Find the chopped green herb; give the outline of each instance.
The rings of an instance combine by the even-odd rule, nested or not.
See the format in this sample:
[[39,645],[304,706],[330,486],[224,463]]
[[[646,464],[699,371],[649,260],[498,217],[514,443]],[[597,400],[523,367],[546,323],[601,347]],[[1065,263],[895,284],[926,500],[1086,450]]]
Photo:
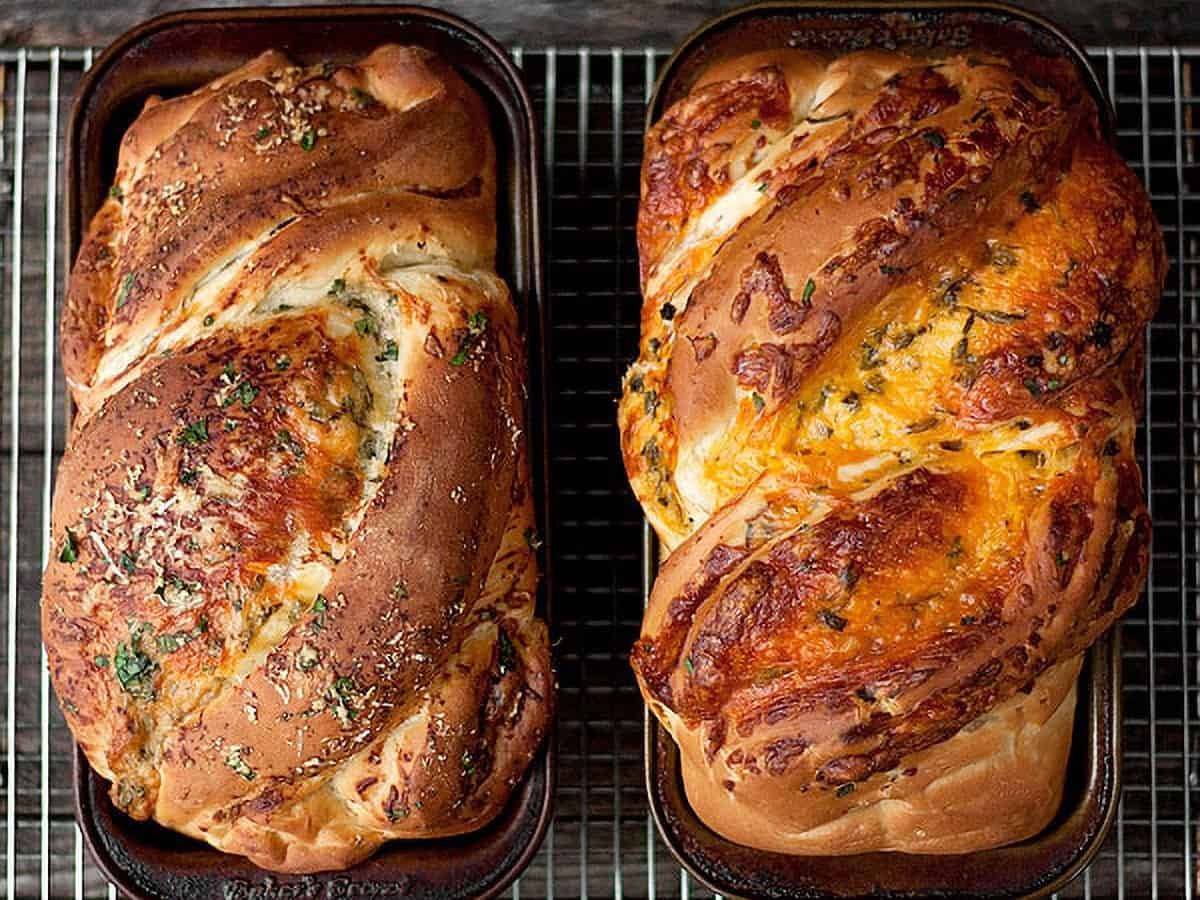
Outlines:
[[759,129],[762,124],[761,120],[757,118],[753,118],[750,123],[750,127],[753,129]]
[[1061,550],[1056,553],[1055,560],[1057,567],[1065,567],[1069,560],[1066,554]]
[[202,324],[206,327],[209,327],[213,325],[215,321],[215,317],[210,314],[205,317]]
[[398,360],[398,344],[393,340],[388,340],[382,352],[377,354],[375,358],[377,362],[394,361]]
[[497,661],[499,674],[503,675],[514,669],[517,659],[516,648],[502,627],[498,632],[498,657]]
[[810,302],[815,290],[815,282],[810,276],[806,282],[802,291],[801,298],[801,302],[807,306]]
[[353,87],[351,93],[360,109],[364,109],[370,107],[375,103],[375,99],[372,95],[358,87]]
[[336,679],[332,685],[335,697],[334,714],[343,725],[356,718],[356,711],[351,702],[357,690],[356,686],[352,679],[343,676]]
[[694,672],[694,663],[691,657],[689,656],[684,658],[684,665],[686,670],[689,675]]
[[1023,312],[1010,312],[994,310],[975,309],[973,314],[992,324],[1010,324],[1014,322],[1024,320],[1027,314]]
[[236,392],[242,403],[243,407],[249,408],[260,391],[257,387],[248,381],[242,381],[238,387]]
[[905,270],[901,267],[898,267],[886,264],[881,264],[879,267],[881,274],[889,277],[903,274]]
[[961,363],[969,360],[970,355],[969,350],[968,338],[964,336],[956,343],[952,353],[952,361],[955,363]]
[[181,645],[177,637],[173,634],[156,635],[156,646],[160,653],[172,653],[178,650]]
[[119,557],[119,561],[121,568],[131,575],[136,571],[136,563],[133,557],[127,552],[122,552]]
[[845,797],[854,792],[855,788],[855,783],[847,783],[838,787],[836,791],[836,796],[840,798]]
[[336,296],[340,295],[344,292],[346,285],[344,278],[337,278],[332,282],[329,293]]
[[936,149],[941,149],[945,147],[945,140],[941,133],[937,131],[924,131],[922,136],[926,143]]
[[373,317],[369,313],[360,318],[355,323],[355,330],[361,336],[365,336],[373,334],[377,334],[377,325]]
[[961,536],[957,535],[953,538],[950,550],[947,553],[947,558],[954,564],[962,557],[964,550],[963,542]]
[[1023,380],[1023,384],[1032,396],[1040,396],[1043,392],[1041,385],[1033,378]]
[[285,354],[277,357],[275,363],[276,370],[281,371],[287,370],[291,365],[291,357]]
[[189,485],[195,484],[198,480],[198,472],[193,469],[184,469],[180,471],[179,479],[182,484]]
[[297,667],[302,671],[310,671],[318,665],[319,661],[319,654],[315,647],[305,642],[297,653]]
[[109,195],[110,197],[119,201],[123,199],[123,189],[117,184],[113,184],[110,190]]
[[835,631],[840,632],[844,630],[849,623],[847,619],[830,610],[823,609],[818,611],[818,618],[821,623]]
[[272,127],[268,125],[263,125],[255,132],[255,139],[260,141],[269,136],[272,132]]
[[471,753],[468,751],[464,751],[461,760],[463,774],[469,777],[474,774],[474,764]]
[[116,676],[123,689],[132,696],[139,699],[149,699],[153,697],[153,682],[158,666],[141,648],[141,628],[134,628],[129,643],[121,643],[117,648],[114,658],[114,668]]
[[459,367],[465,364],[471,351],[478,343],[481,337],[485,332],[489,321],[486,312],[478,311],[469,316],[467,322],[467,331],[461,340],[457,351],[450,361],[450,365]]
[[854,563],[848,563],[839,574],[839,580],[844,588],[848,591],[852,591],[858,581],[860,576],[857,568]]
[[151,489],[149,485],[138,485],[134,491],[134,497],[140,502],[145,502],[151,495]]
[[59,561],[68,564],[76,562],[78,558],[78,546],[75,538],[71,531],[67,528],[64,541],[59,557]]
[[756,392],[752,392],[751,397],[756,412],[761,412],[765,406],[765,402],[762,396]]
[[256,776],[255,772],[243,759],[241,755],[242,749],[239,745],[231,747],[224,760],[226,765],[239,775],[248,781],[253,781]]
[[939,423],[939,418],[935,416],[928,417],[906,425],[905,432],[908,434],[919,434],[930,430],[936,427]]
[[101,654],[94,657],[94,664],[100,668],[104,668],[108,666],[110,662],[109,656]]
[[206,442],[209,440],[209,436],[206,419],[202,418],[185,426],[177,436],[177,443],[183,446],[197,446]]
[[133,273],[129,271],[122,279],[116,301],[116,308],[119,309],[124,306],[134,283],[135,277]]
[[305,454],[305,448],[290,432],[281,429],[277,433],[277,444],[283,449],[292,453],[298,457],[304,458]]
[[764,181],[759,183],[757,189],[759,193],[764,193],[768,190],[769,183]]
[[310,128],[305,132],[301,138],[300,143],[301,148],[306,152],[310,151],[314,148],[316,141],[316,134],[314,130]]
[[806,119],[807,122],[817,124],[831,122],[841,118],[845,118],[853,113],[848,110],[834,115],[824,117],[820,117],[809,115]]
[[310,624],[312,631],[319,631],[323,628],[325,619],[325,613],[327,609],[327,602],[326,597],[322,594],[318,594],[315,599],[312,607],[312,611],[315,615]]
[[1016,253],[1016,248],[1001,244],[989,244],[987,250],[987,261],[996,270],[1002,272],[1008,271],[1017,265],[1018,259]]

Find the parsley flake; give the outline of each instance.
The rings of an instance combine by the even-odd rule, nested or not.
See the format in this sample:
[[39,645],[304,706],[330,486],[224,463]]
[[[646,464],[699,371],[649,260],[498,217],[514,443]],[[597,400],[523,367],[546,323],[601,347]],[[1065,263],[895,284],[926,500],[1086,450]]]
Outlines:
[[117,679],[126,692],[137,699],[151,699],[154,693],[153,682],[158,666],[141,648],[141,628],[134,628],[129,643],[121,643],[117,648],[114,658],[114,668]]
[[197,446],[206,442],[210,439],[206,419],[202,418],[185,426],[177,436],[177,442],[182,446]]
[[451,365],[457,367],[464,365],[471,351],[478,343],[481,337],[485,333],[489,320],[487,314],[481,310],[469,315],[467,322],[467,331],[461,340],[457,351],[450,361]]
[[124,306],[128,299],[128,296],[134,283],[135,278],[134,273],[130,272],[123,277],[116,300],[116,308],[119,309]]
[[256,773],[244,760],[241,755],[242,749],[240,746],[232,746],[225,758],[225,764],[236,773],[248,781],[252,781],[256,778]]
[[71,531],[67,529],[62,549],[59,556],[59,561],[68,564],[76,562],[78,558],[78,546],[75,538]]

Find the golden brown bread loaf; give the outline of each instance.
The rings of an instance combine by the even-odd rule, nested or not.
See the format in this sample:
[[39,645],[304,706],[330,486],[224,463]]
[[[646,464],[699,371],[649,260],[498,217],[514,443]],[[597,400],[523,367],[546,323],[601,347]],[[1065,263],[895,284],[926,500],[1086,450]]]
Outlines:
[[150,102],[123,138],[113,192],[93,221],[73,271],[62,321],[63,363],[78,414],[58,475],[52,515],[56,551],[44,577],[43,630],[53,681],[72,731],[124,812],[160,822],[272,870],[303,872],[348,866],[390,839],[452,835],[478,828],[501,810],[544,735],[554,696],[546,629],[533,612],[537,576],[523,418],[525,359],[511,298],[494,270],[496,170],[486,108],[450,67],[424,50],[385,45],[355,66],[298,68],[273,51],[185,97]]
[[638,230],[644,298],[640,355],[627,375],[619,419],[628,477],[669,555],[659,573],[632,659],[647,704],[680,746],[688,798],[707,825],[736,842],[787,853],[964,852],[1027,838],[1046,826],[1060,804],[1081,653],[1136,600],[1146,569],[1149,527],[1133,443],[1141,409],[1142,330],[1155,309],[1167,263],[1146,192],[1101,135],[1096,106],[1065,62],[967,52],[919,58],[896,52],[861,51],[837,58],[782,48],[717,62],[647,134]]

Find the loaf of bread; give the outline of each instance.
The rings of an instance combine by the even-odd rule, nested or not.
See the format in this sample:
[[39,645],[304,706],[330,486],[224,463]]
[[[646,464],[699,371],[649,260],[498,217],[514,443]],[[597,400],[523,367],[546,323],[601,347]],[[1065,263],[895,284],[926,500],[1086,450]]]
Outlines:
[[113,191],[96,214],[74,267],[62,320],[62,361],[77,414],[57,479],[52,522],[55,550],[44,579],[43,631],[53,683],[72,731],[118,807],[279,871],[305,872],[349,866],[389,839],[453,835],[478,828],[501,811],[547,730],[554,692],[546,629],[534,612],[537,567],[524,427],[524,353],[513,303],[495,267],[497,166],[484,104],[444,62],[422,49],[386,45],[355,65],[299,67],[274,51],[184,97],[150,101],[122,139]]
[[1102,135],[1095,104],[1065,60],[967,51],[920,56],[866,50],[833,58],[806,51],[776,48],[714,63],[646,135],[638,232],[644,302],[640,355],[627,374],[619,418],[627,474],[666,552],[631,659],[647,704],[679,745],[687,796],[704,823],[734,842],[783,853],[966,852],[1027,838],[1044,828],[1060,805],[1082,652],[1136,600],[1146,571],[1150,527],[1133,442],[1142,407],[1143,334],[1166,275],[1165,251],[1147,194]]

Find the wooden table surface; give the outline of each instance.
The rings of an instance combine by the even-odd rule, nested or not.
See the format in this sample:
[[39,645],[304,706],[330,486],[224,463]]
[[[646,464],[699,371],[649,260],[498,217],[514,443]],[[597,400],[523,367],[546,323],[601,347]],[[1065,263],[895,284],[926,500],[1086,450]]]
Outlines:
[[[503,42],[531,47],[617,44],[671,46],[714,13],[741,4],[730,0],[558,0],[426,0],[475,21]],[[157,14],[190,7],[252,5],[225,0],[0,0],[0,45],[104,45],[135,24]],[[1083,43],[1200,43],[1200,2],[1195,0],[1022,0],[1022,5],[1056,20]],[[288,5],[280,0],[259,0],[258,5]]]

